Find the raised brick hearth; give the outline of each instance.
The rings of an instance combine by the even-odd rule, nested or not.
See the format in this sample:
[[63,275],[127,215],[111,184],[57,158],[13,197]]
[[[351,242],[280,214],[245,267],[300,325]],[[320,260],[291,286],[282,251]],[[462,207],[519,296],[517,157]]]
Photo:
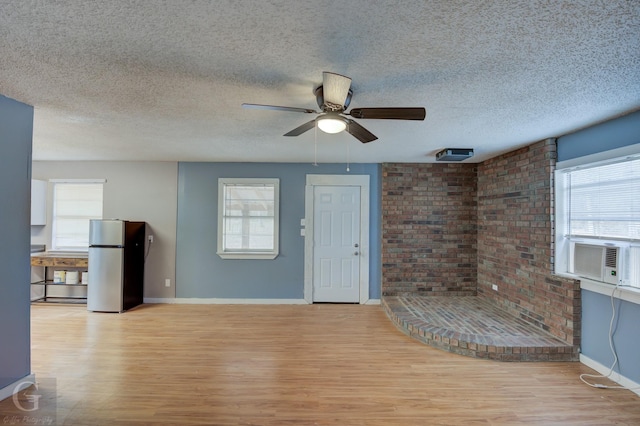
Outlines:
[[573,347],[538,328],[518,318],[511,315],[488,300],[477,296],[434,296],[407,295],[403,296],[387,296],[382,299],[383,309],[394,324],[404,333],[431,346],[450,352],[473,357],[501,361],[577,361],[579,356],[577,347]]

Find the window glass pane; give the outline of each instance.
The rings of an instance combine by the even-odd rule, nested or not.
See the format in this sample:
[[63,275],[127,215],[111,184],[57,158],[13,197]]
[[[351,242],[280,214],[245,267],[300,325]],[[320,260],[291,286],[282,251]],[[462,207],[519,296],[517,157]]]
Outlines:
[[274,251],[276,247],[275,225],[276,221],[276,184],[260,183],[251,184],[239,183],[223,183],[222,230],[222,251],[227,252],[249,252]]
[[629,251],[630,279],[630,286],[640,287],[640,247],[631,247]]
[[227,185],[225,197],[225,216],[273,216],[274,212],[274,189],[273,185],[265,186]]

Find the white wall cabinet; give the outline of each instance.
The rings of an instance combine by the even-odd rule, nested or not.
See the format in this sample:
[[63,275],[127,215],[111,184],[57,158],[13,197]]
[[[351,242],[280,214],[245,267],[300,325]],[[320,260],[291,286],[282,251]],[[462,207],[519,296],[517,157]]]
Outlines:
[[48,182],[41,180],[31,180],[31,225],[47,225],[47,208],[46,210],[47,190]]

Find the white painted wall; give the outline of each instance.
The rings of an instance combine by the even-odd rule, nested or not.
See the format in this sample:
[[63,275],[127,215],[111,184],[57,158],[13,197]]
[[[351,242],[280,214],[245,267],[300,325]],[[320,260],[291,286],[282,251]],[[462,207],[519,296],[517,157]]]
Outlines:
[[[145,298],[175,298],[176,256],[177,190],[178,162],[79,162],[37,161],[32,164],[33,179],[106,179],[104,194],[103,217],[147,222],[147,234],[154,235],[154,242],[151,246],[145,267]],[[47,226],[31,226],[31,244],[46,244],[47,248],[51,247],[52,184],[49,183],[47,193]],[[165,283],[168,278],[172,286],[166,288]]]

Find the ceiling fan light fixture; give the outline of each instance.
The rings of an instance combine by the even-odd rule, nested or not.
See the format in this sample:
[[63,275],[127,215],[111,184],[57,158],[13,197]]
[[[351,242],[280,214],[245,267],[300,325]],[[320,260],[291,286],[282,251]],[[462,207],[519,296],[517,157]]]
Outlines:
[[339,133],[345,130],[347,125],[346,120],[345,120],[339,116],[333,116],[329,115],[317,119],[317,125],[323,132],[331,134]]

